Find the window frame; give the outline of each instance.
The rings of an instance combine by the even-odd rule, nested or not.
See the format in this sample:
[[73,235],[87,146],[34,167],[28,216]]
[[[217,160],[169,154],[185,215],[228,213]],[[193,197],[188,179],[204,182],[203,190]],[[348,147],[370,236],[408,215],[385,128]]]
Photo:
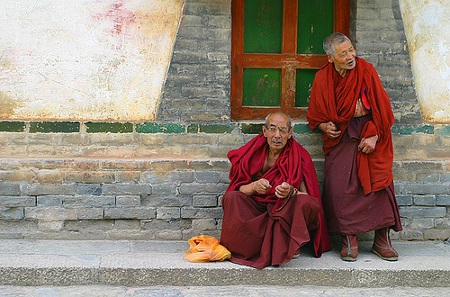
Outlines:
[[[293,119],[306,118],[307,107],[295,107],[295,99],[296,73],[297,69],[320,69],[327,60],[326,54],[297,54],[297,24],[298,0],[283,0],[283,18],[282,49],[280,54],[270,54],[244,53],[244,4],[245,0],[232,0],[232,33],[231,40],[232,44],[231,49],[231,83],[230,98],[231,120],[255,120],[264,119],[267,114],[280,109],[289,114]],[[279,107],[243,106],[243,74],[244,68],[272,68],[281,69],[281,95]],[[341,32],[349,36],[350,30],[350,0],[333,0],[334,16],[333,31]]]

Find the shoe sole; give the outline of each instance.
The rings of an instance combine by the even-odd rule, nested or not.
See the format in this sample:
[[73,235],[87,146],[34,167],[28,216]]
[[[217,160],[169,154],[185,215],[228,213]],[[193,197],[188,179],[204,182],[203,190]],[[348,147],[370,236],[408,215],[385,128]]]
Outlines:
[[341,259],[344,261],[349,262],[354,262],[358,259],[357,258],[349,257],[342,257],[341,255]]
[[398,260],[398,256],[390,257],[384,257],[379,254],[376,250],[372,249],[371,250],[372,254],[373,253],[382,259],[388,261],[396,261]]

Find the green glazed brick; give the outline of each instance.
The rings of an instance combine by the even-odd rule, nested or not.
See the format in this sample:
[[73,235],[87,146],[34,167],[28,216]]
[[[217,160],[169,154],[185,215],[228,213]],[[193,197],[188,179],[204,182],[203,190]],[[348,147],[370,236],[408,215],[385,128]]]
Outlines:
[[84,125],[86,125],[86,131],[89,133],[132,133],[133,131],[133,124],[131,123],[115,123],[95,122],[88,122]]
[[23,122],[6,121],[4,122],[0,122],[0,131],[5,132],[23,132],[25,128],[25,123]]
[[420,133],[429,134],[434,134],[434,126],[429,125],[425,125],[421,127],[417,127],[416,132]]
[[312,133],[311,129],[310,129],[308,124],[297,124],[295,125],[294,126],[294,133],[301,134],[308,134]]
[[30,133],[72,133],[79,132],[80,130],[80,123],[78,122],[31,122],[30,125]]
[[230,133],[235,127],[236,126],[230,125],[223,125],[217,124],[214,124],[210,125],[200,125],[200,132],[207,133]]
[[438,134],[441,135],[450,135],[450,126],[447,125],[447,126],[437,129]]
[[183,133],[185,132],[185,128],[183,125],[179,124],[161,124],[149,122],[145,122],[147,123],[137,124],[136,127],[136,132],[139,133]]
[[392,133],[395,134],[406,135],[410,135],[414,133],[434,134],[434,126],[430,125],[426,125],[418,127],[406,126],[400,126],[394,125],[392,128]]
[[187,133],[198,133],[199,127],[197,124],[191,124],[193,125],[189,125],[187,128]]
[[262,132],[262,126],[265,124],[242,124],[241,126],[241,130],[243,134],[258,134]]
[[393,134],[407,135],[411,135],[415,130],[413,127],[409,127],[401,126],[394,125],[391,130]]

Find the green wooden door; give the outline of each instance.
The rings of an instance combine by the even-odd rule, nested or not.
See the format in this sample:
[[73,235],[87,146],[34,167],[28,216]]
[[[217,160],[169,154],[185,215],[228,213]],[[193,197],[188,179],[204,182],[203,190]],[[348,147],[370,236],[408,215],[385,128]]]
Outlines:
[[326,56],[322,47],[322,43],[325,37],[334,31],[340,31],[348,35],[349,20],[349,0],[233,0],[232,63],[232,118],[237,119],[260,118],[269,111],[280,108],[295,117],[300,117],[306,113],[312,81],[316,72],[326,61]]

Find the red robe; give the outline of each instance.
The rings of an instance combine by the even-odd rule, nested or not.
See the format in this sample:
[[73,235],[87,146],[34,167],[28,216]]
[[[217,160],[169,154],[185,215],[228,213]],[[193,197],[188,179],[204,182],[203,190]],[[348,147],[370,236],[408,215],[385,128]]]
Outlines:
[[[274,165],[261,176],[269,181],[272,187],[266,195],[256,196],[248,196],[238,191],[240,186],[251,183],[254,176],[261,172],[268,153],[268,146],[266,138],[261,133],[239,149],[233,150],[228,153],[228,157],[231,161],[230,182],[222,203],[224,208],[224,217],[222,229],[221,244],[228,248],[232,254],[231,261],[237,263],[259,268],[263,268],[269,265],[278,265],[288,262],[294,254],[298,253],[301,245],[310,240],[308,226],[312,229],[314,253],[317,258],[324,252],[331,249],[314,165],[308,152],[291,137]],[[289,200],[279,199],[275,196],[275,187],[285,181],[299,190],[301,183],[303,179],[309,195],[300,193]],[[264,243],[258,239],[265,237]]]
[[[372,117],[371,121],[367,122],[362,131],[361,138],[378,135],[378,139],[374,153],[366,154],[361,152],[357,153],[358,175],[365,195],[388,187],[393,181],[392,165],[393,161],[393,150],[391,128],[394,122],[394,118],[388,95],[384,89],[377,73],[373,65],[360,58],[356,57],[356,67],[348,71],[343,78],[337,73],[333,63],[327,63],[322,69],[317,72],[312,88],[310,101],[307,116],[311,130],[315,130],[320,123],[331,121],[335,123],[342,132],[346,130],[348,125],[354,114],[356,102],[361,96],[361,91],[365,89]],[[337,139],[332,139],[323,133],[324,144],[323,149],[326,154],[341,142],[344,132]]]

